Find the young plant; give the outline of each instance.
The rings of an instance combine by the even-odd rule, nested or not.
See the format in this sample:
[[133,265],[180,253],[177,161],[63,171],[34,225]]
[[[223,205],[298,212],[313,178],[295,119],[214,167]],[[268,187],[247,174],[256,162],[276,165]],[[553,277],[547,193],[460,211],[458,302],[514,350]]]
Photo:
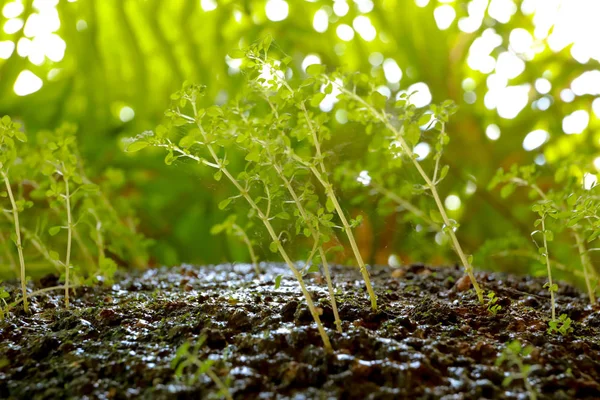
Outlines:
[[[78,166],[76,154],[76,145],[75,126],[66,123],[54,132],[46,132],[43,136],[43,144],[42,155],[45,162],[42,168],[42,172],[48,179],[49,187],[46,192],[46,196],[64,209],[66,225],[54,226],[49,229],[50,236],[55,236],[62,230],[67,230],[67,239],[64,265],[65,273],[65,307],[69,307],[69,299],[72,241],[75,230],[76,222],[73,218],[73,213],[76,203],[83,197],[76,194],[97,192],[97,186],[92,184],[85,184],[78,172]],[[57,253],[51,252],[52,258],[58,259]]]
[[[7,301],[6,303],[6,299],[10,297],[10,295],[3,286],[0,286],[0,301],[2,301],[2,304],[0,304],[0,321],[4,320],[9,310],[9,307]],[[0,281],[1,285],[2,281]]]
[[[538,213],[539,217],[535,222],[535,226],[541,228],[541,229],[533,231],[531,235],[534,242],[537,247],[540,256],[539,261],[546,266],[547,270],[548,282],[543,286],[549,290],[551,299],[551,320],[555,321],[555,294],[558,290],[558,285],[552,282],[552,272],[548,247],[548,243],[554,239],[554,233],[550,230],[546,228],[546,218],[549,216],[556,219],[557,211],[549,201],[542,201],[532,207],[532,211]],[[536,236],[541,236],[542,240],[542,245],[539,245],[536,240]]]
[[229,236],[240,239],[246,246],[257,278],[260,278],[261,274],[258,262],[258,258],[255,253],[253,244],[243,228],[236,223],[237,215],[230,215],[226,220],[219,224],[214,225],[211,229],[211,234],[216,235],[225,232]]
[[487,296],[488,298],[487,307],[487,311],[494,316],[498,315],[496,314],[503,308],[498,304],[496,304],[498,300],[497,296],[496,296],[495,292],[491,291],[489,291]]
[[549,322],[549,327],[547,330],[547,334],[559,333],[563,336],[566,336],[573,331],[572,324],[572,320],[565,314],[561,314],[559,318],[555,320]]
[[[230,171],[226,151],[232,148],[237,132],[227,125],[232,109],[213,106],[204,109],[199,105],[206,89],[202,86],[184,83],[182,90],[172,95],[173,105],[165,114],[170,120],[166,126],[159,126],[154,133],[148,132],[137,137],[135,141],[128,146],[128,151],[138,151],[150,145],[166,149],[168,153],[165,161],[168,165],[181,158],[192,159],[198,163],[215,169],[214,178],[219,182],[224,175],[237,190],[238,194],[221,202],[219,206],[223,210],[235,199],[244,199],[250,208],[249,215],[258,217],[265,227],[272,241],[270,245],[271,251],[279,253],[297,280],[327,350],[332,350],[328,336],[321,322],[319,314],[305,285],[301,274],[283,246],[283,239],[287,233],[283,231],[278,234],[273,225],[273,220],[287,220],[291,216],[285,211],[275,212],[275,199],[281,195],[278,185],[274,185],[268,173],[257,166],[257,152],[255,147],[243,149],[247,163],[245,170],[236,176]],[[170,138],[174,127],[181,129],[188,128],[183,138],[176,143]],[[259,194],[255,194],[259,190]]]
[[176,354],[171,363],[171,368],[175,370],[175,375],[178,379],[182,379],[185,373],[191,374],[186,381],[187,385],[194,385],[199,379],[204,374],[208,375],[218,388],[217,396],[230,400],[234,399],[229,391],[230,379],[229,375],[224,382],[213,369],[215,361],[209,358],[205,359],[200,358],[199,354],[203,345],[206,340],[206,336],[202,335],[198,340],[196,344],[192,347],[191,342],[186,342],[177,349]]
[[497,366],[507,363],[509,368],[516,368],[519,372],[509,372],[502,382],[503,387],[508,387],[515,380],[523,380],[526,389],[529,395],[530,400],[537,400],[537,394],[530,381],[529,380],[529,375],[538,367],[525,364],[523,359],[531,354],[534,349],[532,346],[522,346],[518,339],[507,344],[500,356],[496,359],[495,364]]
[[247,61],[245,65],[253,74],[257,84],[255,87],[264,92],[267,97],[270,92],[276,100],[287,109],[291,115],[297,114],[297,121],[287,136],[288,144],[292,137],[300,142],[307,142],[312,146],[314,153],[308,157],[302,157],[294,153],[292,149],[288,146],[287,150],[289,155],[309,169],[323,187],[327,199],[326,206],[328,212],[335,212],[339,218],[363,277],[373,310],[377,310],[377,299],[371,284],[367,269],[353,234],[352,228],[360,224],[360,219],[348,221],[346,216],[338,200],[334,187],[329,178],[329,173],[325,164],[325,155],[322,150],[322,143],[331,136],[326,126],[328,119],[327,113],[317,113],[311,109],[318,108],[319,102],[312,100],[310,104],[311,110],[307,105],[309,96],[314,95],[314,84],[312,77],[296,86],[292,86],[285,77],[286,67],[292,58],[286,57],[282,62],[269,58],[268,53],[271,39],[267,38],[262,42],[250,47],[245,54]]
[[[373,85],[369,85],[370,80],[367,75],[357,74],[350,76],[339,73],[324,75],[322,66],[316,66],[310,72],[316,76],[319,83],[325,86],[324,93],[331,93],[335,90],[342,105],[347,110],[349,119],[366,125],[366,133],[375,135],[374,141],[391,157],[405,156],[417,171],[424,184],[417,188],[417,192],[430,194],[434,200],[437,210],[429,212],[431,219],[442,226],[442,231],[449,237],[453,247],[460,259],[481,303],[484,303],[483,292],[476,280],[471,262],[472,257],[465,254],[455,232],[459,226],[457,222],[450,219],[436,187],[448,173],[449,167],[440,165],[444,148],[450,140],[445,128],[450,116],[457,109],[453,102],[447,101],[440,106],[432,105],[427,112],[420,112],[414,105],[410,104],[410,95],[401,94],[395,105],[400,112],[395,116],[387,111],[387,98],[379,93]],[[435,142],[435,150],[433,171],[430,175],[425,171],[413,149],[420,139],[421,133],[420,127],[428,125],[433,127],[432,131],[437,131]],[[321,94],[314,95],[316,99],[323,99]]]
[[21,289],[23,300],[24,311],[29,312],[29,305],[27,297],[25,266],[21,233],[21,228],[19,218],[19,213],[24,209],[27,204],[26,200],[16,200],[11,185],[9,177],[9,171],[17,159],[18,155],[18,142],[22,143],[27,141],[27,137],[21,130],[21,126],[18,122],[13,122],[9,116],[3,116],[0,121],[0,174],[6,188],[6,194],[10,201],[12,217],[12,222],[14,226],[14,233],[13,240],[16,246],[19,258]]

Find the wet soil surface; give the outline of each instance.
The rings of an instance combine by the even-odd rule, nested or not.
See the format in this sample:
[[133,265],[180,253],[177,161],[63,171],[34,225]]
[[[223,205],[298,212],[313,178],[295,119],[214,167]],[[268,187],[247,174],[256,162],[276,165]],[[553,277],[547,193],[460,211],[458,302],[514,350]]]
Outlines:
[[[373,313],[357,269],[335,267],[333,272],[344,333],[336,332],[323,278],[318,274],[307,274],[306,281],[320,310],[335,352],[327,354],[296,283],[282,265],[265,265],[259,280],[247,265],[158,269],[126,277],[111,287],[77,288],[70,310],[64,310],[61,292],[41,295],[32,300],[32,316],[16,308],[0,326],[0,398],[22,399],[109,398],[183,399],[218,398],[219,389],[206,373],[196,373],[196,367],[187,367],[177,377],[172,362],[178,348],[185,342],[196,343],[203,334],[207,339],[193,356],[212,361],[211,370],[227,384],[234,399],[399,399],[462,399],[505,398],[600,399],[600,306],[591,307],[584,293],[562,283],[557,297],[557,315],[566,314],[573,320],[573,331],[566,335],[546,333],[551,303],[543,280],[482,272],[477,275],[485,290],[495,291],[501,310],[494,316],[478,303],[474,292],[467,289],[459,268],[432,268],[417,265],[399,269],[372,267],[371,277],[379,299],[379,311]],[[508,343],[516,339],[534,348],[532,352],[497,366],[496,361]],[[54,285],[51,278],[37,283],[36,288]],[[274,287],[275,276],[285,274],[279,289]],[[528,373],[522,376],[517,363],[524,365]],[[515,378],[503,387],[506,376]]]

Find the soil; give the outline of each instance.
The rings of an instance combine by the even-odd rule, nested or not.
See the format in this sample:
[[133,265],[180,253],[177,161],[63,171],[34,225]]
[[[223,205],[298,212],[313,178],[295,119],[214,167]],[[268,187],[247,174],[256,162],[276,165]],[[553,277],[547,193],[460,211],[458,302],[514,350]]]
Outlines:
[[[535,394],[538,399],[600,399],[600,306],[591,307],[584,293],[562,282],[557,297],[557,315],[566,314],[573,320],[573,332],[566,335],[546,333],[551,301],[543,280],[492,273],[477,273],[484,288],[495,292],[501,309],[495,316],[480,305],[457,267],[435,268],[419,265],[398,269],[372,267],[371,277],[378,296],[380,311],[372,312],[359,272],[354,268],[333,267],[334,282],[338,290],[337,300],[344,331],[337,334],[322,275],[311,273],[305,278],[330,336],[334,352],[327,354],[297,286],[282,264],[262,264],[264,272],[259,281],[248,264],[158,269],[123,277],[112,287],[87,287],[76,289],[71,309],[65,311],[61,292],[41,295],[31,300],[32,316],[17,308],[0,325],[0,397],[12,399],[97,398],[195,399],[217,397],[218,388],[206,373],[193,378],[194,368],[186,368],[178,378],[171,363],[179,346],[188,341],[195,343],[202,334],[207,338],[197,354],[201,360],[213,360],[212,369],[228,386],[234,399],[476,399],[487,398],[526,399]],[[510,363],[494,364],[508,342],[517,339],[535,349],[521,360],[530,370],[527,380],[535,393],[529,392],[516,367]],[[36,282],[36,288],[57,284],[55,276]],[[279,289],[274,287],[275,276],[285,274]],[[507,386],[501,385],[507,375],[516,378]],[[9,290],[16,295],[16,285]]]

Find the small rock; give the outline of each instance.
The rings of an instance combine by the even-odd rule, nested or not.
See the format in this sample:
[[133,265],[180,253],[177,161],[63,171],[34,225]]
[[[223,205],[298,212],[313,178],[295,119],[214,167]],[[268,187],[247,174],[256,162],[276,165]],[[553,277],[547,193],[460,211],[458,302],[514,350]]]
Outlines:
[[471,287],[471,283],[470,279],[468,275],[464,275],[456,281],[455,286],[457,291],[462,292],[467,290]]
[[391,275],[394,278],[401,278],[405,276],[406,272],[406,270],[402,269],[394,269]]

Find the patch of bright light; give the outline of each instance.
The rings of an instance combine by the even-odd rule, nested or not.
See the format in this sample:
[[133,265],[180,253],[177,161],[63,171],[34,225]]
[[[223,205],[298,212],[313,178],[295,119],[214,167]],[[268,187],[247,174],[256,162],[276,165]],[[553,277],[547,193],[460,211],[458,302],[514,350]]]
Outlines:
[[598,181],[598,179],[597,175],[589,173],[585,173],[584,175],[583,182],[583,186],[585,190],[590,190],[597,185]]
[[477,189],[477,187],[476,183],[472,181],[468,181],[465,188],[465,193],[468,197],[469,196],[475,193]]
[[388,99],[391,97],[391,91],[389,87],[384,85],[381,85],[376,88],[376,91],[384,96]]
[[527,151],[531,151],[536,149],[543,145],[550,137],[548,132],[542,129],[538,129],[528,133],[524,139],[522,144],[523,148]]
[[[339,88],[342,84],[342,82],[339,78],[335,80],[336,84],[333,85],[332,93],[326,95],[319,105],[320,109],[324,112],[330,112],[338,101],[337,96],[342,93]],[[320,92],[324,92],[325,87],[323,84]]]
[[586,71],[572,81],[571,85],[571,89],[575,95],[580,96],[588,94],[591,95],[600,95],[600,70],[594,70],[590,71]]
[[201,3],[201,8],[206,12],[208,12],[216,9],[217,7],[217,2],[214,0],[201,0],[200,5]]
[[535,157],[534,162],[535,164],[540,166],[545,165],[546,161],[545,157],[543,154],[539,154]]
[[128,106],[123,106],[125,107],[122,107],[119,113],[119,118],[122,122],[126,122],[130,121],[135,117],[135,113],[133,109],[132,108]]
[[368,171],[364,170],[360,172],[358,178],[357,176],[357,181],[365,186],[368,186],[371,182],[372,179],[369,174]]
[[600,97],[598,98],[596,98],[592,103],[592,109],[597,118],[599,118],[600,120]]
[[444,203],[446,208],[449,210],[454,211],[460,209],[461,205],[461,201],[459,197],[455,195],[451,195],[447,196]]
[[321,60],[319,56],[315,54],[308,54],[304,59],[302,62],[302,68],[306,73],[306,70],[310,65],[319,64],[321,63]]
[[409,94],[415,92],[410,98],[410,102],[418,108],[421,108],[431,103],[432,97],[430,90],[427,84],[423,82],[419,82],[409,86],[407,91]]
[[13,34],[17,32],[23,27],[24,21],[20,18],[13,18],[6,21],[3,29],[5,33],[9,34]]
[[552,87],[550,81],[544,78],[538,78],[535,82],[535,89],[541,94],[545,94],[549,93]]
[[482,34],[482,35],[474,40],[469,49],[469,54],[467,59],[467,63],[471,69],[487,74],[493,71],[496,64],[496,59],[490,54],[494,49],[502,44],[502,37],[495,32],[492,28],[487,28]]
[[385,77],[388,82],[393,83],[397,83],[401,80],[403,75],[402,71],[394,59],[388,58],[383,63],[383,68]]
[[353,27],[365,41],[369,42],[375,39],[377,33],[376,30],[372,24],[371,21],[367,16],[362,15],[356,17],[353,21]]
[[503,52],[498,56],[495,69],[497,74],[504,76],[509,79],[515,78],[521,74],[525,69],[525,62],[520,58],[511,52]]
[[526,30],[522,28],[517,28],[512,30],[509,36],[509,43],[512,50],[517,53],[526,53],[530,51],[533,44],[533,38],[531,34]]
[[504,24],[509,22],[511,18],[517,11],[517,7],[512,0],[492,0],[489,6],[488,11],[489,15],[493,18],[499,22]]
[[0,59],[6,59],[10,58],[13,52],[14,52],[15,46],[14,42],[10,41],[0,41]]
[[345,16],[348,12],[349,11],[349,7],[348,3],[344,0],[335,0],[334,3],[333,8],[334,12],[337,16],[341,17]]
[[14,1],[7,3],[3,8],[2,13],[5,18],[15,18],[19,16],[24,10],[24,8],[23,4],[19,1]]
[[377,52],[374,52],[370,54],[368,58],[369,62],[372,66],[376,66],[381,65],[384,59],[383,55],[381,53]]
[[563,118],[562,125],[563,131],[567,134],[579,134],[583,132],[587,127],[589,123],[589,115],[587,111],[583,110],[577,110]]
[[425,7],[429,4],[430,0],[415,0],[415,4],[419,7]]
[[544,111],[548,109],[552,103],[550,98],[547,96],[545,96],[541,98],[535,103],[537,108],[542,111]]
[[490,139],[490,140],[495,141],[499,139],[501,135],[501,131],[499,127],[495,124],[491,124],[486,127],[485,135]]
[[397,268],[401,267],[402,264],[400,258],[395,254],[391,254],[388,258],[388,265],[393,268]]
[[358,8],[361,13],[368,13],[372,11],[374,7],[374,5],[373,1],[369,0],[355,0],[356,5],[357,3]]
[[417,156],[417,160],[421,161],[425,159],[429,154],[431,150],[430,146],[428,143],[424,142],[420,142],[414,147],[413,151]]
[[468,91],[473,91],[476,87],[476,82],[471,78],[465,78],[462,82],[461,86],[463,90]]
[[30,94],[34,93],[41,89],[43,85],[43,81],[36,75],[32,72],[28,70],[23,70],[18,76],[15,82],[13,89],[16,95],[21,96],[26,96]]
[[449,28],[456,17],[456,12],[451,5],[446,4],[438,7],[434,10],[434,18],[439,29],[441,30],[445,30]]
[[320,8],[315,14],[313,20],[313,27],[317,32],[322,33],[326,31],[327,31],[329,23],[329,17],[327,13],[324,9]]
[[463,96],[463,100],[468,104],[473,104],[476,102],[477,98],[477,96],[475,92],[473,91],[466,91]]
[[80,32],[86,30],[88,27],[87,23],[85,20],[81,19],[76,22],[76,30]]
[[34,13],[29,16],[25,24],[24,33],[26,37],[32,37],[49,34],[57,31],[60,27],[60,20],[57,9],[52,8],[46,8],[38,13]]
[[486,83],[489,90],[492,91],[503,89],[507,87],[508,83],[508,78],[502,75],[494,73],[493,73],[487,76]]
[[346,124],[348,121],[348,114],[346,110],[342,109],[338,109],[335,114],[336,121],[341,124]]
[[596,170],[600,172],[600,156],[598,157],[596,157],[593,162],[594,166],[596,169]]
[[265,6],[265,10],[267,18],[272,21],[277,22],[285,20],[288,16],[289,12],[289,6],[287,2],[283,0],[268,0]]
[[561,100],[567,103],[568,103],[572,102],[575,98],[575,95],[571,89],[564,89],[560,92],[560,96]]
[[[513,119],[528,105],[528,96],[530,89],[530,84],[522,84],[524,85],[513,86],[509,86],[503,89],[497,91],[495,101],[497,111],[499,116],[506,119]],[[488,95],[492,93],[491,90]]]
[[336,29],[336,33],[339,38],[344,41],[351,41],[354,37],[354,30],[349,25],[345,24],[340,24]]

